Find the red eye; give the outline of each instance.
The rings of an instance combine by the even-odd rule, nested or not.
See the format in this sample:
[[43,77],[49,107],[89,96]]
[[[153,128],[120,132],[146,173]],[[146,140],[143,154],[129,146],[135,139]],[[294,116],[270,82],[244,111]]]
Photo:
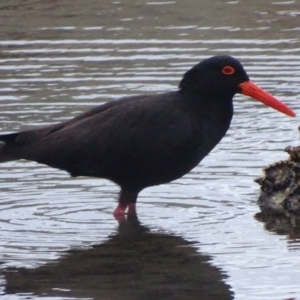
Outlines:
[[226,75],[231,75],[235,73],[235,69],[233,67],[229,66],[225,66],[222,70],[222,73]]

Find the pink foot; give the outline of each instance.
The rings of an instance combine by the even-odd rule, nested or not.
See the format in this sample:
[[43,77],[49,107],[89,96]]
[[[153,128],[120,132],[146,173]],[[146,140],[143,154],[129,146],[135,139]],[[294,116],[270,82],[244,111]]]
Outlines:
[[125,216],[125,212],[127,208],[127,205],[118,205],[116,209],[114,211],[113,215],[116,220],[120,222],[124,221],[126,219]]

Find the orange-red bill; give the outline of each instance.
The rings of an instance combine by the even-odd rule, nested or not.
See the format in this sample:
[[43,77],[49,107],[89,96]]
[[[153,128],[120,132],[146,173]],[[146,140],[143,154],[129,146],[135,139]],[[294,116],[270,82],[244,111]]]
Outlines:
[[239,85],[242,94],[249,96],[259,101],[260,101],[266,105],[275,109],[289,116],[294,117],[295,117],[296,114],[286,105],[277,99],[273,96],[262,89],[255,84],[251,81],[245,81]]

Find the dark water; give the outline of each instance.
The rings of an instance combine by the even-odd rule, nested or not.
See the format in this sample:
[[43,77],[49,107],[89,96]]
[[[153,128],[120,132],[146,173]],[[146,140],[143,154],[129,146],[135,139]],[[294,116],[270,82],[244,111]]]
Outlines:
[[119,225],[118,232],[111,235],[103,243],[84,249],[70,250],[55,262],[34,269],[18,268],[17,273],[15,268],[7,269],[5,275],[7,280],[6,293],[32,293],[55,296],[65,294],[72,297],[99,299],[205,299],[232,299],[232,293],[229,286],[222,281],[226,276],[222,275],[221,270],[210,265],[211,256],[200,254],[193,245],[179,236],[158,232],[153,232],[134,219]]
[[[260,174],[263,166],[287,157],[283,150],[287,145],[299,145],[298,117],[291,119],[243,96],[235,96],[235,116],[228,134],[211,154],[188,175],[170,184],[147,189],[140,194],[138,205],[140,223],[134,220],[120,225],[111,217],[119,189],[108,181],[82,178],[70,179],[65,173],[30,162],[21,161],[0,164],[0,251],[2,300],[42,298],[58,299],[183,299],[211,299],[300,299],[299,253],[300,247],[298,231],[277,220],[262,220],[254,215],[259,211],[256,205],[259,189],[252,179]],[[124,96],[176,89],[182,74],[201,59],[217,54],[231,54],[242,61],[252,80],[285,102],[297,112],[300,108],[299,100],[300,62],[299,24],[300,8],[297,1],[173,1],[82,1],[10,1],[0,2],[0,110],[1,132],[7,132],[64,120],[95,105]]]

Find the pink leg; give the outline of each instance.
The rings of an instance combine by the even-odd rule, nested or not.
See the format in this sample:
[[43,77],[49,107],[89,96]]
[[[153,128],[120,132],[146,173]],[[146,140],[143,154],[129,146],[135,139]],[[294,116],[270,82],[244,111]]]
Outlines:
[[125,212],[128,206],[127,204],[119,204],[116,209],[115,209],[113,214],[114,216],[121,215],[125,215]]
[[129,214],[132,215],[137,215],[136,208],[136,203],[129,203],[128,208],[128,216]]
[[119,204],[115,210],[113,214],[116,220],[121,221],[125,219],[125,214],[127,207],[128,209],[128,214],[135,215],[136,215],[136,206],[135,204],[137,196],[138,193],[132,192],[127,190],[121,189],[121,191],[119,199]]
[[121,204],[120,203],[114,211],[113,215],[116,220],[120,222],[124,221],[125,219],[125,212],[127,208],[127,205]]

